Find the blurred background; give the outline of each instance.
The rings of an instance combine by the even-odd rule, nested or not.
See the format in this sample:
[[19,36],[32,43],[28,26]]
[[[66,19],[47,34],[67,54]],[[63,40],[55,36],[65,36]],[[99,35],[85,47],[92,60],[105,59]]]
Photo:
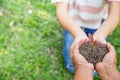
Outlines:
[[[67,71],[63,64],[63,59],[61,54],[62,52],[62,39],[63,41],[62,33],[62,29],[57,21],[56,17],[55,16],[55,6],[53,3],[52,5],[50,0],[0,0],[0,80],[73,80],[73,74]],[[115,46],[117,54],[118,61],[118,65],[117,66],[120,71],[120,24],[119,24],[117,29],[109,36],[109,40],[111,44]],[[100,78],[95,76],[94,80],[100,80]]]

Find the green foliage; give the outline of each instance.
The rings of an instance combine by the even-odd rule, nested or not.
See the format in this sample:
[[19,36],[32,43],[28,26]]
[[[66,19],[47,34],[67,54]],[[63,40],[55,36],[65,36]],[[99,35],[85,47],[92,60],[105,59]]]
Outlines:
[[[73,80],[73,74],[69,73],[65,68],[63,64],[63,61],[61,53],[62,51],[62,41],[63,39],[62,34],[62,30],[55,17],[55,5],[51,4],[50,0],[9,0],[1,0],[0,5],[0,80]],[[120,56],[120,35],[119,30],[120,32],[120,27],[118,27],[114,33],[110,36],[110,42],[116,47],[117,55],[118,60]],[[120,71],[120,61],[119,59],[118,62],[118,68]],[[94,80],[100,80],[97,76]]]
[[[41,0],[43,1],[38,0],[34,1],[35,0],[12,0],[6,1],[8,0],[3,0],[0,7],[0,34],[0,80],[65,80],[71,78],[71,80],[72,80],[72,75],[68,72],[66,70],[63,65],[63,60],[61,55],[62,47],[62,30],[59,25],[55,17],[55,6],[48,1],[46,0]],[[49,55],[48,49],[50,49],[51,53]]]

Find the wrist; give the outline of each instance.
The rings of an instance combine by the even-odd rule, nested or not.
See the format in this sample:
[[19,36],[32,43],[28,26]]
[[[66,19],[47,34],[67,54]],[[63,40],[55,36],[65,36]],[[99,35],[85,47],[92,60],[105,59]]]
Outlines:
[[74,38],[78,38],[79,37],[80,38],[87,37],[87,36],[83,30],[81,29],[77,30],[76,31],[74,37]]
[[120,80],[120,76],[119,71],[118,71],[116,66],[105,66],[105,69],[110,79],[111,80]]
[[99,38],[97,37],[104,39],[106,39],[107,35],[107,33],[106,35],[103,31],[102,33],[99,29],[94,33],[94,37],[95,37]]
[[83,70],[89,71],[92,72],[94,71],[94,66],[92,64],[88,63],[86,64],[80,64],[76,66],[75,67],[76,71]]
[[90,75],[92,75],[94,71],[93,69],[86,67],[80,67],[76,69],[76,72],[82,73],[86,73]]
[[100,33],[96,33],[98,32],[94,33],[93,37],[95,41],[101,42],[102,43],[106,43],[106,39],[105,41],[106,37],[104,34]]
[[105,37],[101,34],[96,32],[96,34],[95,32],[93,36],[96,38],[94,39],[99,38],[105,39]]
[[93,69],[92,69],[88,66],[80,65],[82,66],[77,66],[74,77],[74,80],[93,80]]

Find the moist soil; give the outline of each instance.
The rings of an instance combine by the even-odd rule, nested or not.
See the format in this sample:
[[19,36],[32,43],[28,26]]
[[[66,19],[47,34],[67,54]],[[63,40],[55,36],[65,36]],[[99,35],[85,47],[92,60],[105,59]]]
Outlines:
[[96,63],[101,62],[104,56],[108,53],[108,49],[107,49],[106,45],[101,43],[95,42],[94,43],[89,41],[90,42],[83,43],[79,48],[80,54],[82,54],[88,62],[93,64],[95,67]]

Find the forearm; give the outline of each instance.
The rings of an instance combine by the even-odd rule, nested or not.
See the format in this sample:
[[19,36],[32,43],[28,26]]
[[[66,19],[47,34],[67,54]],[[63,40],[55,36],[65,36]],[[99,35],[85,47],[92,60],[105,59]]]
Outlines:
[[119,8],[120,4],[116,2],[110,2],[109,10],[109,14],[107,19],[105,21],[97,31],[95,34],[95,35],[99,36],[97,35],[102,35],[103,38],[106,38],[117,26],[119,22],[120,14],[120,6]]
[[75,23],[71,17],[72,16],[69,16],[67,8],[67,4],[63,3],[59,3],[55,6],[57,6],[56,11],[56,15],[59,22],[62,26],[63,28],[70,32],[73,36],[73,37],[77,37],[76,36],[84,34],[83,30],[79,27],[81,26],[79,26]]
[[80,67],[80,68],[76,70],[74,77],[74,80],[93,80],[93,70],[87,67]]
[[116,67],[107,67],[105,68],[109,78],[109,80],[120,80],[120,74],[117,69]]

